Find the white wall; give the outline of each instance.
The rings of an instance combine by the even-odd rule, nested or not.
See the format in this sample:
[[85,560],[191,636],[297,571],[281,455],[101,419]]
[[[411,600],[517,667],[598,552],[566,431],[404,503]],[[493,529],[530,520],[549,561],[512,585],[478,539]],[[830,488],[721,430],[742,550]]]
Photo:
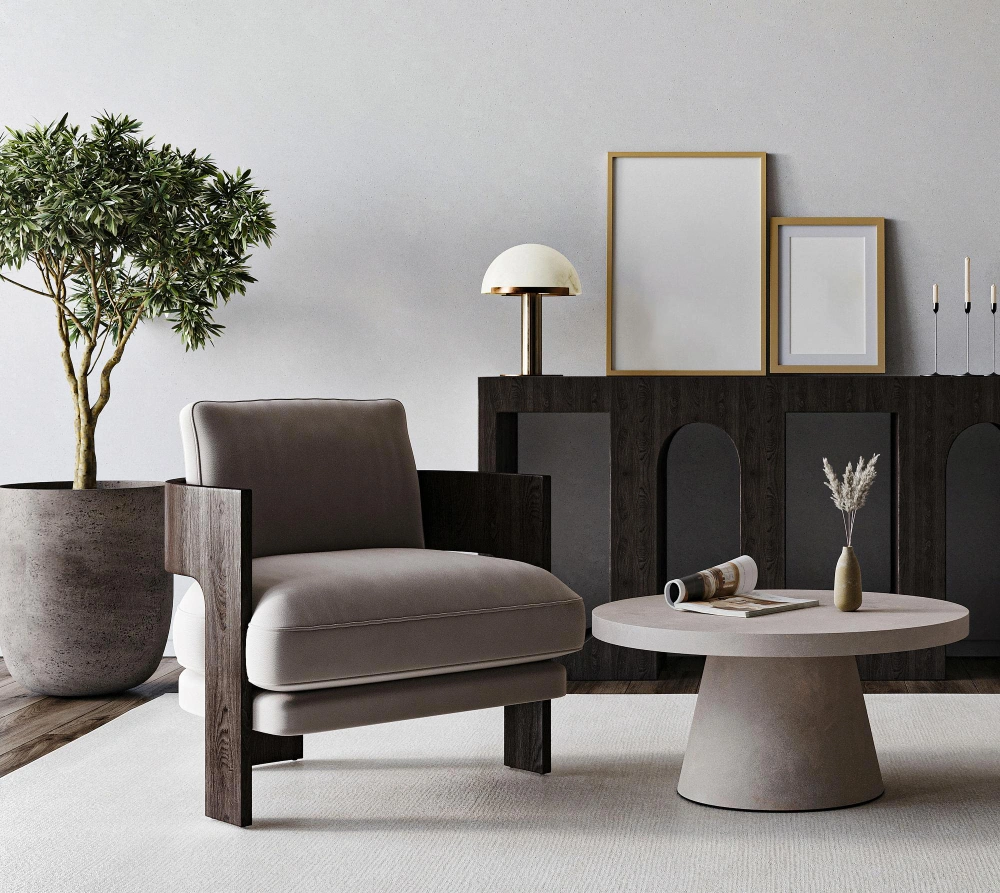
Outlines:
[[[406,404],[419,465],[473,469],[476,462],[476,377],[518,369],[517,300],[479,296],[480,277],[496,253],[523,240],[549,243],[573,259],[585,287],[581,298],[550,300],[546,312],[546,368],[568,374],[604,373],[605,173],[607,150],[764,150],[769,152],[770,210],[773,215],[877,215],[892,219],[888,234],[888,368],[910,374],[930,368],[930,283],[942,283],[942,372],[963,369],[962,258],[971,253],[976,314],[973,369],[990,363],[990,320],[983,301],[1000,268],[996,245],[1000,160],[1000,67],[995,62],[1000,6],[986,2],[662,2],[297,2],[7,0],[0,8],[0,124],[19,126],[69,113],[79,123],[103,109],[133,114],[160,140],[213,153],[225,168],[248,167],[270,191],[279,228],[274,247],[258,253],[252,266],[260,282],[218,315],[228,331],[213,349],[187,356],[165,322],[150,324],[129,348],[98,435],[101,477],[163,478],[182,470],[176,411],[192,399],[276,396],[399,396]],[[0,479],[63,479],[71,473],[72,429],[67,389],[58,362],[52,313],[43,300],[0,285]]]

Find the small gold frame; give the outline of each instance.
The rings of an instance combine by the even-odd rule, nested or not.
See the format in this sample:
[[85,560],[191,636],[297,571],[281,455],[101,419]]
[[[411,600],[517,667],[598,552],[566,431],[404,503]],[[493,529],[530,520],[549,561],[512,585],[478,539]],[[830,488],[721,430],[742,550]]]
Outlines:
[[[620,375],[643,376],[693,376],[702,375],[725,376],[750,376],[765,375],[767,370],[767,200],[766,162],[767,153],[761,152],[609,152],[607,174],[607,229],[606,372],[608,376]],[[760,358],[760,369],[722,370],[620,370],[614,368],[613,312],[614,198],[614,161],[618,158],[759,158],[761,169],[761,187],[760,191],[761,211]]]
[[[769,368],[771,373],[855,374],[860,373],[885,374],[885,276],[884,217],[773,217],[770,221],[770,345]],[[779,316],[780,282],[779,251],[780,247],[779,230],[782,226],[853,226],[876,227],[877,238],[877,341],[878,363],[862,365],[785,365],[779,363]]]

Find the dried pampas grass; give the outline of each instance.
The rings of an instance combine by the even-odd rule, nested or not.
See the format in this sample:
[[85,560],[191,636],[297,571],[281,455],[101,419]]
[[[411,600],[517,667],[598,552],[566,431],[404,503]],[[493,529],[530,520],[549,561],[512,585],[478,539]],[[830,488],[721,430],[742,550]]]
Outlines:
[[831,499],[843,515],[847,545],[851,547],[856,513],[864,504],[876,477],[875,466],[880,454],[875,454],[866,465],[860,456],[856,468],[848,464],[842,479],[839,479],[827,459],[823,458],[823,470],[827,480],[825,485],[832,491]]

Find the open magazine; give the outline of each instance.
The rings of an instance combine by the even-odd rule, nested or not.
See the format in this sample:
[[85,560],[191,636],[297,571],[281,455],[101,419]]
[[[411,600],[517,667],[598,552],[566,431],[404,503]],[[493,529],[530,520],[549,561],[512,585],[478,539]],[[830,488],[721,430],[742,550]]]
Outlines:
[[744,555],[733,560],[686,577],[671,580],[665,587],[665,596],[669,605],[677,610],[736,617],[750,617],[814,606],[818,605],[818,600],[793,598],[755,590],[758,574],[756,563],[750,556]]

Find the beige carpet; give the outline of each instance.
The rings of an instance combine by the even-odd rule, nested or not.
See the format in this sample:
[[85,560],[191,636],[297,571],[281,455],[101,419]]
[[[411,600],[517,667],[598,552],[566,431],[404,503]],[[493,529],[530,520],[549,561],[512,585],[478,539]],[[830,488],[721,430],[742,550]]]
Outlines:
[[807,814],[749,814],[705,808],[683,801],[674,791],[695,697],[577,695],[553,703],[553,774],[544,779],[502,768],[501,711],[491,710],[306,737],[304,762],[255,769],[255,825],[242,831],[203,818],[200,720],[178,710],[175,696],[163,696],[0,781],[0,892],[63,891],[386,891],[777,891],[994,891],[1000,889],[1000,695],[875,695],[868,699],[888,793],[875,803],[853,809]]

